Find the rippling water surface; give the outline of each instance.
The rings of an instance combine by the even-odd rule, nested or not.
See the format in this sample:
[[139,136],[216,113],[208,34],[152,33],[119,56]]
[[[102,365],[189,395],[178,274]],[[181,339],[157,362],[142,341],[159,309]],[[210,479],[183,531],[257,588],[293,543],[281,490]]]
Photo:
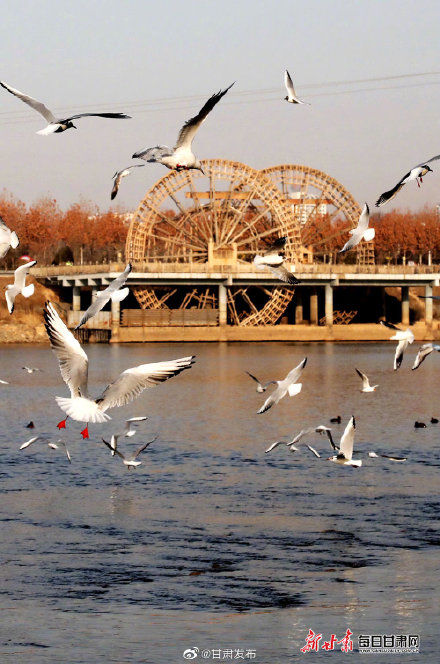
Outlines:
[[[58,437],[56,423],[62,418],[53,396],[68,394],[49,348],[4,345],[0,350],[0,377],[12,383],[0,387],[1,525],[1,663],[182,663],[185,648],[199,648],[197,661],[213,661],[213,650],[255,650],[255,662],[277,664],[300,659],[309,627],[327,640],[333,632],[340,638],[350,628],[356,650],[358,634],[420,634],[421,655],[379,655],[376,660],[385,663],[403,657],[405,662],[434,661],[438,650],[439,503],[440,425],[428,424],[432,415],[440,418],[438,395],[439,357],[430,356],[417,372],[410,371],[415,349],[408,353],[399,372],[392,371],[394,345],[384,344],[161,344],[118,346],[88,345],[91,393],[96,394],[123,369],[141,363],[197,354],[195,367],[155,389],[149,390],[130,406],[111,411],[112,421],[101,427],[90,425],[91,441],[81,441],[81,425],[70,421],[65,435],[74,463],[40,442],[19,453],[18,446],[33,434],[25,426],[32,418],[38,431]],[[311,442],[324,455],[319,460],[303,448],[293,456],[282,447],[265,456],[268,443],[341,414],[344,425],[331,425],[337,441],[351,413],[357,417],[355,455],[365,463],[360,470],[336,466],[325,459],[331,452],[324,437],[315,436]],[[244,370],[266,379],[282,377],[307,354],[301,395],[285,399],[264,415],[255,415],[263,400]],[[121,449],[132,450],[158,431],[160,437],[141,458],[144,464],[130,473],[99,441],[121,427],[125,416],[149,415],[134,438],[121,440]],[[355,365],[381,386],[375,394],[361,394]],[[407,464],[367,458],[369,449],[408,456]],[[321,652],[314,657],[352,661],[358,653]],[[19,369],[25,364],[45,369],[30,375]],[[413,430],[415,419],[427,422],[427,429]],[[210,658],[201,659],[202,650],[210,650]]]

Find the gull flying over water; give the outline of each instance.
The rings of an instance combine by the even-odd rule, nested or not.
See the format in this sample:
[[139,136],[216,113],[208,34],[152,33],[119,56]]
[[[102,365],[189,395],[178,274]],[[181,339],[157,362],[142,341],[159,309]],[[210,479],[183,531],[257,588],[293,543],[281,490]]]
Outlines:
[[6,381],[0,379],[0,384],[5,385],[9,385],[9,383],[10,382]]
[[389,338],[392,340],[397,340],[398,344],[396,350],[394,360],[394,369],[395,371],[400,368],[402,361],[404,352],[409,344],[413,343],[415,338],[414,335],[410,329],[402,330],[395,325],[387,321],[380,321],[381,324],[389,328],[389,329],[396,330],[396,334]]
[[[267,450],[265,450],[265,453],[269,453],[278,446],[283,445],[289,447],[290,451],[293,452],[298,451],[298,445],[303,437],[312,433],[321,433],[326,432],[327,434],[330,430],[329,428],[323,425],[319,425],[318,427],[313,427],[301,430],[292,440],[288,441],[277,441],[271,444]],[[304,442],[300,443],[306,446],[316,457],[320,458],[320,454],[310,445]]]
[[305,104],[310,105],[310,103],[303,100],[299,99],[296,95],[293,83],[289,73],[286,68],[284,75],[284,83],[287,91],[287,95],[284,99],[290,103],[295,104]]
[[66,444],[63,440],[59,439],[55,442],[50,441],[48,442],[47,436],[41,435],[36,436],[32,437],[27,441],[21,445],[19,449],[22,450],[27,448],[34,443],[38,441],[47,442],[48,447],[52,449],[59,449],[63,447],[67,457],[70,464],[71,462],[71,457],[68,449]]
[[380,385],[375,385],[371,386],[369,380],[368,376],[356,368],[355,370],[362,380],[362,387],[361,392],[373,392]]
[[440,345],[435,344],[431,343],[427,343],[422,345],[419,350],[416,357],[413,365],[412,370],[416,370],[426,358],[428,355],[434,351],[440,352]]
[[75,331],[83,325],[91,318],[95,316],[98,312],[102,310],[109,300],[113,302],[121,302],[129,293],[129,287],[122,288],[128,276],[132,270],[132,266],[129,262],[125,269],[107,288],[102,291],[98,292],[96,297],[81,319],[79,324],[75,327]]
[[273,406],[277,404],[286,394],[293,396],[299,394],[302,388],[302,383],[297,382],[307,362],[307,356],[295,368],[290,371],[284,380],[276,381],[277,387],[266,400],[261,408],[256,412],[259,414],[265,413],[267,411]]
[[407,457],[400,457],[392,455],[383,454],[383,453],[378,454],[373,451],[368,452],[368,454],[369,458],[377,458],[381,457],[397,462],[403,462],[407,461]]
[[147,164],[134,164],[116,172],[113,177],[114,183],[111,193],[111,201],[116,197],[119,190],[120,184],[122,179],[128,176],[131,172],[133,168],[143,167]]
[[352,249],[358,245],[362,239],[366,241],[371,241],[375,235],[375,228],[369,228],[369,221],[370,213],[368,204],[366,202],[359,218],[357,227],[348,231],[351,237],[339,252],[342,253]]
[[341,465],[348,465],[354,467],[359,467],[363,464],[361,460],[352,460],[355,429],[355,419],[353,415],[349,421],[340,440],[340,444],[338,454],[328,459]]
[[18,294],[22,294],[26,298],[31,297],[34,293],[34,284],[30,284],[26,286],[26,277],[31,267],[32,267],[38,262],[34,260],[22,265],[15,270],[14,275],[14,284],[7,285],[5,295],[9,313],[12,314],[15,306],[15,299]]
[[13,231],[10,230],[1,217],[0,218],[0,259],[4,258],[4,257],[11,247],[14,249],[19,246],[19,240],[17,234]]
[[256,393],[264,393],[269,385],[274,384],[276,384],[276,381],[271,380],[263,384],[253,375],[247,371],[245,373],[252,379],[257,383]]
[[283,250],[287,240],[286,236],[276,238],[275,242],[266,248],[262,255],[256,255],[253,260],[253,264],[259,269],[269,268],[280,280],[293,285],[300,283],[300,281],[290,272],[284,267],[285,257]]
[[34,367],[23,366],[22,369],[26,371],[29,374],[31,374],[35,372],[42,371],[41,369]]
[[42,135],[48,135],[54,133],[60,133],[72,128],[77,128],[72,121],[83,117],[99,117],[115,119],[129,119],[130,116],[120,113],[83,113],[60,118],[56,118],[50,110],[41,102],[13,88],[4,82],[0,81],[0,85],[12,94],[20,99],[39,113],[44,117],[48,124],[45,128],[35,133]]
[[127,437],[131,437],[136,434],[137,430],[132,426],[136,422],[144,421],[148,419],[146,416],[140,416],[136,417],[133,417],[126,420],[125,425],[124,431],[111,435],[110,445],[112,450],[112,456],[114,456],[117,449],[118,439],[123,436]]
[[182,170],[195,169],[203,172],[201,164],[192,151],[192,143],[197,131],[208,115],[219,101],[230,89],[234,83],[228,87],[211,96],[196,116],[193,117],[186,122],[180,130],[176,145],[172,148],[162,145],[141,150],[132,155],[133,158],[139,158],[151,163],[160,163],[172,170]]
[[376,202],[376,207],[380,207],[396,196],[396,195],[404,185],[411,181],[417,180],[418,188],[423,181],[423,178],[428,172],[432,172],[432,169],[427,165],[436,160],[440,159],[440,154],[430,159],[415,166],[406,174],[399,181],[392,189],[383,193]]
[[[88,357],[77,340],[59,316],[51,302],[47,301],[43,312],[46,329],[52,349],[57,357],[62,377],[69,388],[71,394],[70,398],[56,397],[57,404],[68,415],[65,419],[58,424],[58,428],[65,428],[67,417],[77,421],[88,423],[101,423],[110,419],[106,412],[108,409],[125,405],[139,396],[144,389],[155,386],[191,367],[195,360],[194,355],[174,360],[140,365],[123,371],[115,381],[107,386],[98,399],[89,398],[88,389]],[[81,433],[84,438],[89,438],[87,425]]]
[[127,456],[123,455],[118,449],[113,450],[112,445],[102,438],[102,442],[112,451],[112,455],[116,454],[122,459],[123,463],[127,466],[127,471],[138,466],[143,462],[137,460],[137,457],[152,443],[158,438],[157,434],[153,439],[140,447],[136,451],[133,455]]

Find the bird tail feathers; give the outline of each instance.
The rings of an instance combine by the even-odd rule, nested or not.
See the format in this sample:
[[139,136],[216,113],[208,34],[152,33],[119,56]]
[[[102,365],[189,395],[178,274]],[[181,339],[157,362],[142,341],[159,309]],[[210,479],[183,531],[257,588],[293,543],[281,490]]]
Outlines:
[[24,297],[27,298],[31,297],[34,293],[34,288],[35,290],[34,284],[30,284],[24,287],[23,287],[21,292]]
[[81,397],[72,398],[54,397],[59,407],[72,419],[76,421],[91,423],[102,423],[112,418],[102,411],[94,401]]
[[124,288],[119,290],[115,292],[111,295],[111,300],[114,302],[119,302],[126,298],[129,293],[129,289],[130,288],[126,287]]

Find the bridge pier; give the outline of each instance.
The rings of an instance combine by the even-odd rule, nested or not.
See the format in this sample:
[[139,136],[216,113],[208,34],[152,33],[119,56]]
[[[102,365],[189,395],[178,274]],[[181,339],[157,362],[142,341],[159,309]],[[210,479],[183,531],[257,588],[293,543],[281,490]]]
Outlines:
[[295,307],[295,321],[294,321],[296,325],[303,323],[303,299],[302,292],[301,288],[297,288],[295,292],[295,300],[296,298]]
[[313,287],[311,291],[310,298],[310,325],[318,325],[318,296],[317,292],[316,287]]
[[80,311],[81,309],[81,302],[80,289],[78,286],[74,286],[72,290],[72,310],[75,311]]
[[325,316],[326,326],[331,327],[333,326],[333,286],[330,284],[325,284]]
[[218,292],[219,298],[218,296],[219,306],[219,326],[223,326],[227,325],[227,288],[224,283],[220,283],[218,287]]
[[115,301],[111,300],[111,337],[110,342],[119,342],[120,320],[120,301]]
[[425,323],[427,327],[431,328],[433,321],[433,311],[432,288],[432,284],[426,284],[425,287],[425,302]]
[[410,322],[410,318],[409,295],[409,286],[401,286],[401,319],[402,325],[409,326]]

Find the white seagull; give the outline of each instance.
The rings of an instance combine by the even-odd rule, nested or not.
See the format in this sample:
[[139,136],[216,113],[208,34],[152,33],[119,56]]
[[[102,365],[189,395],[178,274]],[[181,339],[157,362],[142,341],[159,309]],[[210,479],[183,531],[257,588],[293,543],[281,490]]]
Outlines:
[[200,126],[214,107],[229,90],[235,84],[233,83],[228,87],[211,96],[202,108],[197,115],[187,121],[180,130],[176,145],[172,148],[162,145],[141,150],[133,154],[132,157],[143,159],[148,162],[155,162],[160,163],[172,170],[182,170],[195,169],[203,172],[201,164],[192,151],[192,143],[196,133]]
[[246,374],[257,383],[256,393],[264,393],[269,385],[274,384],[276,384],[276,381],[271,380],[263,384],[253,375],[247,371],[245,371]]
[[277,387],[266,400],[261,408],[256,412],[259,414],[265,413],[267,411],[273,406],[277,404],[286,394],[293,396],[299,394],[302,388],[302,383],[297,382],[307,362],[307,356],[300,363],[299,365],[290,371],[284,380],[276,381]]
[[102,438],[102,442],[112,451],[113,456],[115,452],[122,460],[127,467],[127,471],[138,466],[143,462],[137,460],[137,458],[140,454],[143,451],[152,443],[157,439],[156,435],[152,440],[138,448],[134,454],[127,457],[118,450],[113,450],[110,443],[103,439]]
[[427,343],[422,345],[419,350],[416,357],[413,365],[412,370],[416,370],[426,358],[428,355],[434,351],[440,352],[440,345],[435,344],[431,343]]
[[[298,451],[298,445],[303,437],[311,433],[321,433],[325,430],[329,429],[323,425],[318,426],[320,427],[313,427],[306,429],[300,431],[292,440],[288,441],[277,441],[271,444],[267,450],[265,450],[265,453],[269,453],[278,446],[283,445],[289,447],[290,451],[293,452]],[[300,443],[306,446],[316,457],[320,458],[320,454],[310,445],[304,442]]]
[[287,240],[286,236],[277,238],[270,246],[268,246],[262,255],[257,254],[253,259],[253,263],[256,267],[256,268],[261,270],[267,267],[281,280],[287,283],[295,285],[301,282],[290,272],[284,267],[285,257],[283,250]]
[[356,371],[362,380],[362,387],[361,392],[373,392],[380,385],[375,385],[371,386],[369,380],[368,376],[356,368],[355,369]]
[[129,287],[122,288],[132,270],[132,266],[129,262],[124,271],[105,289],[97,293],[96,297],[82,317],[79,323],[75,328],[76,331],[78,329],[83,325],[91,318],[95,316],[111,299],[114,302],[121,302],[129,293]]
[[389,338],[392,340],[397,340],[398,344],[396,350],[394,360],[394,369],[395,371],[400,368],[402,361],[404,352],[409,344],[413,343],[415,339],[414,335],[410,329],[402,330],[395,325],[386,321],[380,321],[381,324],[389,328],[389,329],[396,330],[396,334]]
[[22,369],[26,371],[29,374],[31,374],[35,372],[42,371],[41,369],[34,367],[23,366]]
[[70,454],[66,444],[63,440],[60,439],[56,442],[48,442],[48,447],[52,449],[57,450],[63,448],[64,448],[65,453],[69,463],[72,463]]
[[369,228],[369,221],[370,213],[368,204],[366,202],[358,221],[357,227],[348,231],[351,237],[339,252],[339,253],[343,253],[354,248],[359,244],[361,240],[370,241],[375,237],[375,228]]
[[[71,398],[56,397],[57,404],[68,415],[65,419],[58,424],[58,428],[65,428],[67,417],[77,421],[89,423],[101,423],[110,419],[106,412],[108,409],[125,405],[139,396],[144,389],[154,386],[170,378],[191,367],[195,360],[194,355],[174,360],[140,365],[123,371],[117,379],[107,387],[97,399],[90,398],[88,394],[88,358],[81,346],[59,316],[51,302],[47,302],[43,311],[46,330],[53,350],[58,359],[62,378],[68,386],[71,394]],[[89,438],[87,425],[81,433],[84,438]]]
[[0,379],[0,384],[5,385],[9,385],[9,383],[10,382],[6,381]]
[[44,439],[40,436],[36,436],[32,437],[27,441],[21,445],[19,449],[21,450],[25,449],[31,445],[38,440],[42,440]]
[[149,418],[145,416],[140,416],[138,417],[134,417],[126,420],[125,425],[124,431],[116,434],[112,434],[110,442],[110,445],[112,449],[112,456],[114,456],[117,449],[118,439],[123,436],[128,437],[132,437],[137,431],[132,425],[136,422],[144,421]]
[[407,461],[407,457],[399,457],[392,455],[383,454],[383,453],[378,454],[374,451],[370,451],[369,453],[368,451],[368,456],[372,458],[377,458],[381,457],[386,458],[392,461],[399,462],[403,462]]
[[100,117],[116,119],[129,119],[130,116],[120,113],[83,113],[61,118],[56,118],[50,110],[41,102],[13,88],[4,82],[0,81],[0,85],[12,94],[20,99],[39,113],[44,117],[48,124],[45,128],[36,132],[37,134],[46,135],[63,132],[68,129],[77,127],[72,122],[72,120],[84,117]]
[[113,175],[114,183],[111,193],[111,201],[115,198],[119,190],[120,184],[122,179],[127,176],[131,173],[132,169],[139,167],[143,167],[147,164],[135,164],[118,171]]
[[419,188],[423,180],[422,179],[428,172],[432,172],[432,170],[427,164],[439,159],[440,159],[440,154],[430,159],[417,165],[401,178],[401,179],[392,189],[381,194],[376,203],[376,207],[379,207],[383,205],[393,198],[407,182],[416,180]]
[[6,289],[5,295],[9,313],[12,314],[15,306],[15,299],[18,294],[22,294],[26,298],[31,297],[34,293],[34,284],[30,284],[26,286],[26,277],[31,267],[32,267],[38,262],[34,260],[22,265],[15,270],[14,277],[14,284],[10,284],[5,287]]
[[14,249],[19,245],[19,240],[17,234],[13,231],[10,230],[1,217],[0,218],[0,259],[4,258],[4,257],[11,247]]
[[284,81],[287,92],[287,96],[284,99],[290,103],[295,104],[305,104],[310,105],[310,103],[303,100],[297,98],[291,77],[287,69],[286,68],[284,75]]
[[341,465],[348,465],[354,467],[359,467],[363,464],[361,460],[352,460],[355,429],[355,419],[353,415],[349,421],[340,440],[339,450],[338,454],[328,459]]

